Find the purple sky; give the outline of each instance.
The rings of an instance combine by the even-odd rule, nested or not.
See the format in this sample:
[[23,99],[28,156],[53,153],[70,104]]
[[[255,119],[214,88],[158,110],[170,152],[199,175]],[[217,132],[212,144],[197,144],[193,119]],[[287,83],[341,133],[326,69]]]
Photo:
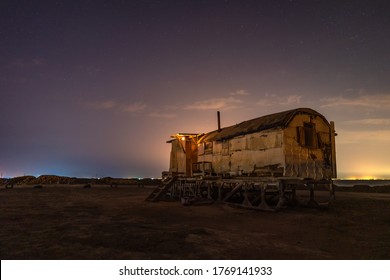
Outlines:
[[170,147],[166,142],[172,134],[179,132],[206,132],[216,129],[216,110],[221,111],[223,127],[267,114],[299,107],[311,107],[336,122],[338,171],[340,177],[390,177],[390,1],[359,1],[280,1],[276,0],[242,1],[86,1],[24,1],[6,0],[0,2],[0,171],[3,177],[48,174],[72,176],[157,177],[168,168]]

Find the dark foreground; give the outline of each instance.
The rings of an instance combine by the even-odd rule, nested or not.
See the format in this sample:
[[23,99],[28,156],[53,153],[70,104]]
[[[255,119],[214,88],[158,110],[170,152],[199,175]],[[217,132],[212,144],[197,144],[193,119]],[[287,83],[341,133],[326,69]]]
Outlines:
[[94,187],[86,189],[81,186],[44,186],[40,189],[29,188],[0,189],[0,256],[2,260],[9,259],[390,259],[390,194],[341,192],[336,194],[337,198],[333,205],[325,209],[293,208],[277,213],[253,211],[235,208],[220,204],[196,206],[183,206],[178,202],[168,202],[148,203],[143,201],[152,189],[125,186],[116,188],[105,186]]

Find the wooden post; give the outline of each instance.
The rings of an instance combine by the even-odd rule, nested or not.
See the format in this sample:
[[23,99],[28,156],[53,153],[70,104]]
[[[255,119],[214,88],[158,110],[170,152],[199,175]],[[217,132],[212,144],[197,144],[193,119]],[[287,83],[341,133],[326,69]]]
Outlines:
[[258,207],[262,210],[267,211],[273,211],[267,203],[266,200],[266,185],[265,183],[261,183],[260,189],[261,191],[261,202]]
[[332,171],[332,178],[337,178],[337,174],[336,159],[336,153],[335,140],[335,136],[337,135],[335,131],[335,125],[333,121],[330,122],[330,127],[331,153]]
[[318,208],[319,206],[319,204],[315,201],[314,194],[314,187],[318,185],[315,183],[309,183],[309,188],[310,196],[309,200],[307,204],[308,207]]
[[279,198],[279,200],[277,204],[276,209],[279,210],[286,207],[287,205],[287,199],[285,195],[285,182],[282,180],[278,180]]
[[218,201],[221,201],[222,200],[221,189],[223,185],[223,183],[221,184],[222,183],[217,183],[218,191]]
[[248,185],[246,183],[243,188],[244,190],[244,200],[242,204],[242,205],[246,206],[251,207],[252,205],[248,197],[247,188]]
[[211,188],[210,184],[207,184],[207,199],[212,199],[211,192]]

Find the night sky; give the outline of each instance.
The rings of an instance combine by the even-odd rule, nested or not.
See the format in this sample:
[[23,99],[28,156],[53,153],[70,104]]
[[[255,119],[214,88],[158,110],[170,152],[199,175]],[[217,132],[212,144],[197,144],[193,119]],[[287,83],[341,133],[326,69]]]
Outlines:
[[299,107],[311,107],[336,123],[337,158],[339,177],[390,178],[390,0],[288,1],[274,0],[242,1],[86,1],[35,1],[1,0],[0,5],[0,171],[2,177],[49,174],[84,177],[158,177],[169,167],[170,135],[180,132],[199,133],[217,129],[216,111],[220,110],[222,127],[264,115]]

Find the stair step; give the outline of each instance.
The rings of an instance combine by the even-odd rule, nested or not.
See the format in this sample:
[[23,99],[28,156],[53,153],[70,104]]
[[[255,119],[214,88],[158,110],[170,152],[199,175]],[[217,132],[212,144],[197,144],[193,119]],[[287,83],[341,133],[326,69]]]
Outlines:
[[177,177],[173,177],[168,180],[169,181],[161,182],[163,183],[154,189],[146,199],[148,201],[156,201],[161,197],[168,192],[174,183],[176,181]]

